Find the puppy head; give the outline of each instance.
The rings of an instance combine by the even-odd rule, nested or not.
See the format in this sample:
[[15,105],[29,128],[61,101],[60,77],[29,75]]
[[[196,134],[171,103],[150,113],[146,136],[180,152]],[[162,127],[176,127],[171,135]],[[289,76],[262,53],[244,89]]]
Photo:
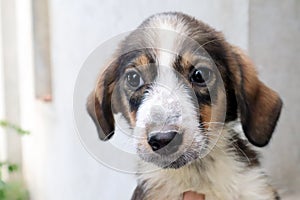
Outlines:
[[280,114],[282,102],[277,94],[258,80],[256,72],[252,63],[240,50],[227,43],[221,34],[200,21],[180,13],[163,13],[149,18],[135,31],[130,34],[121,44],[113,60],[101,75],[94,90],[89,97],[87,105],[88,111],[96,125],[100,139],[105,140],[110,138],[114,133],[116,124],[115,117],[119,113],[130,128],[130,135],[136,139],[137,151],[141,158],[162,167],[178,168],[198,158],[207,153],[218,135],[216,133],[215,125],[227,123],[240,118],[245,135],[252,144],[261,147],[268,143]]

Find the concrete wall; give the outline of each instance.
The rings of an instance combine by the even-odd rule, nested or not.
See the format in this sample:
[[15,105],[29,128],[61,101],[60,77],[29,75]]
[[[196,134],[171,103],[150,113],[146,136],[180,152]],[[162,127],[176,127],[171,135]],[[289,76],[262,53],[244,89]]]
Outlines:
[[[10,1],[4,0],[0,2],[1,28],[2,31],[0,35],[1,39],[0,70],[0,83],[0,92],[2,96],[0,100],[0,115],[0,119],[4,119],[10,122],[15,124],[19,124],[20,120],[19,81],[19,74],[17,73],[19,65],[18,54],[17,29],[16,8],[15,10],[16,1],[12,0]],[[0,144],[3,143],[3,147],[0,147],[0,152],[2,149],[2,159],[11,162],[19,164],[21,166],[22,155],[21,150],[21,138],[10,129],[7,129],[0,132],[2,140]],[[20,173],[15,173],[11,178],[16,178],[21,176]]]
[[249,51],[251,56],[257,65],[261,78],[271,87],[278,91],[283,100],[284,104],[280,121],[270,146],[265,149],[265,153],[264,164],[270,173],[276,183],[285,196],[290,196],[298,192],[298,200],[300,195],[300,150],[299,146],[300,142],[299,128],[300,106],[299,107],[300,97],[299,91],[300,85],[299,77],[300,73],[300,61],[299,57],[300,47],[300,1],[296,0],[283,1],[279,0],[268,0],[262,1],[258,0],[250,1],[250,15],[249,19],[250,23],[249,32]]
[[[5,114],[4,105],[4,84],[4,77],[3,62],[3,58],[4,57],[0,56],[0,119],[4,119]],[[0,129],[0,160],[5,160],[6,158],[6,138],[4,134],[4,130]],[[2,7],[0,3],[0,34],[2,31],[2,14],[1,9]],[[0,54],[1,56],[3,51],[2,42],[2,37],[0,37]]]

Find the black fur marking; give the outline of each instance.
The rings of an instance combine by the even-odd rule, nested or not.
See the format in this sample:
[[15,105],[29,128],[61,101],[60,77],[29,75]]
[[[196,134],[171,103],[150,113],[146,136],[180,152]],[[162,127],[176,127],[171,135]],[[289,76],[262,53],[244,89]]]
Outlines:
[[182,56],[180,55],[179,54],[176,58],[175,63],[174,61],[173,67],[175,70],[181,74],[185,73],[184,72],[184,69],[181,64],[182,60]]
[[209,93],[205,94],[203,94],[197,91],[195,91],[195,92],[199,105],[211,105],[211,98]]
[[238,135],[238,134],[233,131],[231,131],[229,132],[233,135],[231,136],[229,145],[230,144],[229,148],[232,148],[238,157],[239,158],[238,160],[245,163],[250,167],[260,166],[259,158],[260,157],[258,153],[250,147],[248,141],[244,140],[241,139]]
[[275,200],[280,200],[281,199],[277,191],[274,191],[275,195],[274,193],[275,197]]
[[135,111],[136,112],[141,104],[144,97],[145,91],[148,89],[149,85],[145,85],[139,88],[130,96],[129,100],[130,110],[131,112]]
[[139,183],[135,189],[131,198],[131,200],[144,200],[146,197],[146,193],[144,189],[144,185],[145,183],[143,182],[141,183]]
[[237,119],[237,102],[235,92],[231,82],[227,79],[226,82],[226,92],[227,106],[226,117],[225,122],[233,121],[233,120]]

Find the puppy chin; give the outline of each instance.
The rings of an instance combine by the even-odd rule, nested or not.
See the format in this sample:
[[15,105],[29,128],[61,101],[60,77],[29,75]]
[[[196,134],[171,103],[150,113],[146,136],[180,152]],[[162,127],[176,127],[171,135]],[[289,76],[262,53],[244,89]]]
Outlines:
[[186,155],[183,155],[181,156],[176,160],[168,165],[162,168],[167,169],[178,169],[191,163],[200,157],[196,156],[195,157],[195,158],[184,156]]
[[178,169],[185,166],[190,164],[194,161],[200,159],[204,153],[204,148],[203,150],[195,151],[196,150],[191,151],[191,149],[186,150],[188,151],[182,152],[178,152],[174,154],[170,155],[165,155],[165,156],[157,154],[158,153],[152,152],[147,154],[138,152],[140,158],[145,161],[149,163],[151,163],[163,169]]

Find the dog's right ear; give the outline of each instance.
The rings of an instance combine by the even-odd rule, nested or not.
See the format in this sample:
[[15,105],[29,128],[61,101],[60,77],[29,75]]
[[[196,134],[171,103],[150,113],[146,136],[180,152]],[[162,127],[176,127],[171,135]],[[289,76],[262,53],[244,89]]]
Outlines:
[[105,141],[112,137],[114,133],[114,121],[111,104],[111,99],[113,90],[114,90],[116,78],[116,74],[117,62],[113,61],[105,70],[100,76],[97,82],[96,87],[93,92],[89,95],[87,102],[87,110],[89,114],[93,120],[96,126],[99,138]]

